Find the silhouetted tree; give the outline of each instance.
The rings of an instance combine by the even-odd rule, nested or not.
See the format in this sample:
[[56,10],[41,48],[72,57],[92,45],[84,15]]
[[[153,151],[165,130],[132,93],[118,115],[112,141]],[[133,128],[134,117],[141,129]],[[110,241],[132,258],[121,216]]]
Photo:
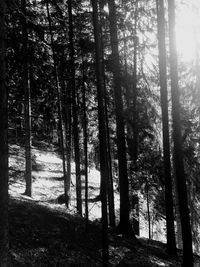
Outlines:
[[169,35],[170,57],[170,70],[171,84],[172,106],[173,132],[174,152],[174,163],[176,178],[178,194],[180,215],[182,231],[183,247],[183,267],[192,267],[193,265],[192,237],[191,232],[190,220],[188,204],[187,190],[185,172],[184,167],[182,147],[181,125],[180,118],[180,108],[179,91],[178,76],[177,57],[175,37],[175,0],[169,0],[168,3],[169,30]]
[[8,124],[7,101],[6,73],[6,63],[5,59],[6,51],[6,30],[5,17],[6,1],[0,1],[0,8],[1,12],[0,21],[0,77],[0,266],[5,267],[9,266],[8,263],[8,203],[8,141],[7,136]]
[[21,17],[22,27],[23,49],[22,47],[23,51],[22,50],[23,56],[23,75],[24,99],[24,109],[25,131],[25,173],[26,189],[24,194],[25,194],[31,197],[32,193],[32,171],[31,150],[31,146],[32,142],[31,137],[31,98],[30,77],[30,71],[29,67],[30,65],[29,60],[28,41],[27,20],[26,4],[26,0],[22,0],[21,3],[22,16]]
[[74,52],[74,42],[73,37],[74,39],[73,27],[72,6],[72,1],[68,0],[68,4],[69,30],[69,40],[70,60],[70,84],[72,92],[72,105],[73,125],[73,130],[74,146],[75,154],[76,174],[76,185],[77,205],[77,210],[80,215],[82,215],[82,204],[81,185],[80,164],[79,136],[78,127],[77,106],[76,86],[75,79],[75,73]]
[[62,158],[62,162],[64,181],[64,198],[66,206],[68,207],[69,198],[68,194],[67,179],[66,169],[65,162],[64,140],[63,131],[63,126],[62,109],[61,96],[61,92],[60,87],[58,74],[57,67],[56,57],[54,43],[53,35],[51,18],[49,8],[49,2],[50,1],[46,0],[47,16],[49,24],[49,30],[51,41],[51,45],[53,60],[54,73],[55,77],[55,82],[57,97],[58,116],[59,118],[59,129],[60,145]]
[[176,244],[175,237],[174,220],[173,205],[172,182],[171,172],[170,151],[169,129],[168,108],[168,102],[167,81],[166,58],[165,32],[164,1],[162,0],[157,0],[157,7],[158,29],[158,37],[159,59],[160,86],[162,117],[163,148],[164,156],[165,187],[165,192],[166,214],[167,241],[167,250],[169,253],[176,254]]
[[109,173],[108,172],[107,149],[106,126],[105,116],[104,97],[105,99],[104,90],[104,77],[102,64],[103,64],[102,54],[101,37],[100,33],[101,33],[99,21],[98,2],[97,0],[92,0],[93,14],[93,25],[94,29],[95,47],[96,70],[97,86],[98,110],[99,133],[100,151],[100,162],[101,184],[101,191],[102,213],[102,232],[103,254],[103,266],[108,266],[108,232],[107,234],[108,229],[107,206],[107,189],[108,177]]
[[114,0],[108,1],[109,10],[110,32],[111,41],[112,57],[113,76],[114,84],[115,107],[117,132],[117,146],[118,160],[119,178],[120,200],[120,222],[118,226],[118,230],[120,233],[129,234],[127,235],[133,234],[132,231],[129,218],[130,207],[129,198],[129,190],[127,168],[126,149],[125,138],[125,134],[123,112],[122,90],[121,87],[121,80],[120,63],[118,47],[117,24],[116,9]]

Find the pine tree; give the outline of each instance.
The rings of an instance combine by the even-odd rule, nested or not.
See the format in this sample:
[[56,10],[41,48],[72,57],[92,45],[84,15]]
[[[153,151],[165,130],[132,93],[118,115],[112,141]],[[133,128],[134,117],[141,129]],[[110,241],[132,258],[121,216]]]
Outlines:
[[186,267],[193,267],[193,262],[192,239],[190,221],[188,202],[186,180],[184,166],[183,158],[181,130],[180,113],[179,87],[178,80],[177,54],[176,50],[175,33],[175,0],[168,0],[168,6],[169,28],[169,35],[170,57],[170,71],[171,83],[172,105],[173,133],[174,151],[174,163],[176,178],[178,194],[180,215],[182,231],[183,247],[183,262],[182,266]]
[[49,24],[49,30],[51,41],[51,46],[53,59],[53,63],[55,79],[56,84],[54,85],[56,86],[57,100],[58,113],[59,121],[59,127],[60,145],[62,157],[62,162],[64,181],[64,197],[66,206],[68,207],[69,198],[68,193],[67,178],[65,162],[64,140],[63,131],[63,123],[62,112],[61,93],[59,79],[57,67],[56,57],[54,43],[53,35],[51,18],[50,13],[49,6],[49,2],[50,1],[46,0],[47,16]]
[[73,125],[73,130],[74,146],[75,154],[76,174],[76,184],[77,204],[77,209],[78,213],[82,216],[82,204],[81,185],[80,164],[80,152],[78,124],[77,107],[76,85],[75,78],[75,72],[74,51],[74,36],[73,27],[72,6],[72,1],[68,0],[68,6],[69,26],[69,40],[70,60],[70,84],[72,92],[72,105]]
[[170,152],[169,127],[168,110],[168,102],[167,81],[166,58],[165,32],[164,6],[164,0],[157,0],[157,6],[158,28],[158,37],[159,59],[160,83],[161,104],[162,114],[162,123],[163,143],[164,161],[165,183],[165,193],[166,213],[166,217],[167,239],[167,251],[172,254],[176,254],[176,243],[175,238],[174,219],[173,206],[172,183],[171,171]]
[[120,222],[118,226],[118,231],[127,235],[133,234],[132,231],[129,218],[130,207],[129,198],[129,189],[127,169],[126,149],[125,140],[125,129],[123,115],[123,103],[122,98],[121,79],[120,64],[118,46],[117,26],[116,9],[114,0],[108,1],[109,10],[110,32],[111,41],[112,57],[113,75],[114,85],[115,107],[116,118],[117,134],[117,145],[118,159],[119,177],[120,199]]
[[98,113],[99,131],[100,153],[100,162],[101,184],[101,191],[102,213],[102,230],[103,262],[103,266],[108,266],[108,228],[107,207],[107,189],[108,177],[109,173],[108,172],[107,149],[106,126],[105,116],[104,97],[105,99],[104,90],[104,79],[102,63],[103,64],[102,56],[102,52],[100,30],[99,19],[98,4],[98,0],[92,0],[93,14],[93,23],[94,31],[95,45],[96,67],[97,88],[98,108]]
[[30,196],[31,198],[32,192],[32,170],[31,149],[32,142],[31,137],[31,103],[30,72],[29,65],[30,65],[28,53],[28,38],[27,23],[26,0],[22,0],[21,2],[22,16],[21,18],[22,26],[23,50],[23,78],[24,96],[25,94],[24,101],[24,105],[25,109],[24,113],[25,127],[25,173],[26,189],[24,194]]
[[6,75],[6,65],[5,61],[6,49],[6,36],[5,17],[6,1],[0,1],[0,8],[1,12],[0,21],[0,60],[1,64],[0,65],[0,215],[0,267],[8,267],[8,142],[7,135],[8,125],[7,102],[7,98]]

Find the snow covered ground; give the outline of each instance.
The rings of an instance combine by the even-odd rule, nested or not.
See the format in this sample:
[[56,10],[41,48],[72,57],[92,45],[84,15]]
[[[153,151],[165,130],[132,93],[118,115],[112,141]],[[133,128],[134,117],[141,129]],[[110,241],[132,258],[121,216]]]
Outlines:
[[[65,210],[65,205],[60,205],[55,202],[56,198],[64,192],[64,185],[62,169],[62,161],[60,156],[55,152],[49,152],[41,151],[35,148],[32,152],[34,156],[33,173],[32,171],[33,179],[32,199],[48,204],[55,208]],[[10,146],[10,156],[9,160],[10,174],[9,191],[10,195],[21,198],[25,190],[25,185],[24,174],[25,166],[24,151],[17,145]],[[88,169],[89,199],[93,199],[99,195],[100,181],[100,172],[94,168]],[[140,217],[140,236],[148,238],[148,223],[144,215],[146,212],[146,201],[141,194],[140,199],[140,210],[142,210]],[[71,200],[69,208],[69,212],[76,213],[76,192],[75,188],[76,184],[75,173],[75,164],[71,163],[72,172],[71,195]],[[89,202],[89,220],[99,220],[101,217],[101,201],[93,202]],[[154,230],[153,239],[165,242],[165,225],[164,221],[160,221],[151,226]],[[119,194],[117,190],[115,190],[115,202],[116,218],[118,221],[119,213]],[[84,180],[84,176],[81,175],[82,181],[83,216],[85,211]],[[114,189],[118,186],[114,185]]]

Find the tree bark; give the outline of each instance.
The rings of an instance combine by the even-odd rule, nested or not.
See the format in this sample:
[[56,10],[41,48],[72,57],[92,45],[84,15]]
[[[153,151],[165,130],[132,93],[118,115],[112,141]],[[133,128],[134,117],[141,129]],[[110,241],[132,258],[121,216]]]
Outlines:
[[51,40],[51,46],[53,57],[54,72],[56,85],[57,97],[58,114],[59,118],[59,126],[58,124],[60,139],[60,145],[62,158],[62,162],[64,181],[64,189],[65,201],[65,205],[68,207],[69,198],[68,193],[67,178],[65,162],[64,140],[63,133],[63,124],[62,111],[61,94],[60,90],[59,79],[57,70],[56,57],[54,45],[53,34],[51,20],[49,8],[49,2],[50,1],[46,0],[46,4],[48,20],[49,24],[49,29]]
[[174,162],[176,177],[178,194],[180,214],[181,224],[182,228],[183,250],[183,262],[182,266],[186,267],[193,267],[192,235],[191,231],[189,211],[188,204],[187,190],[185,172],[184,167],[182,147],[181,125],[180,118],[180,107],[178,77],[177,54],[176,50],[175,31],[175,4],[174,0],[168,0],[168,8],[169,30],[169,35],[170,57],[170,71],[171,83],[172,105],[173,133],[174,149]]
[[82,93],[83,111],[83,129],[84,147],[84,161],[85,179],[85,220],[86,232],[88,232],[89,213],[88,206],[88,134],[87,130],[88,124],[87,114],[86,99],[86,95],[85,78],[84,59],[82,54],[82,76],[83,81],[82,88]]
[[22,22],[22,27],[23,49],[23,75],[24,99],[24,107],[25,133],[25,175],[26,187],[25,192],[24,194],[31,197],[32,195],[32,170],[31,149],[31,142],[32,144],[31,137],[31,103],[30,82],[29,70],[28,49],[28,39],[26,11],[26,0],[22,0],[21,2],[22,16],[21,20]]
[[167,241],[167,251],[171,254],[177,255],[176,244],[174,224],[173,200],[173,196],[171,171],[170,152],[169,128],[168,109],[168,103],[167,80],[166,57],[165,32],[164,0],[157,0],[156,5],[157,3],[157,9],[158,31],[158,37],[159,59],[160,86],[161,103],[162,117],[162,125],[163,143],[164,163],[165,185],[165,193],[166,215]]
[[8,254],[9,250],[8,237],[8,141],[7,136],[8,124],[7,101],[6,75],[6,62],[5,58],[6,52],[6,34],[5,19],[5,15],[6,1],[2,0],[0,3],[1,16],[0,17],[0,160],[0,219],[0,267],[8,267]]
[[92,0],[93,14],[93,22],[94,32],[95,44],[96,66],[97,89],[98,107],[98,111],[99,131],[100,153],[100,162],[101,184],[101,191],[102,213],[102,236],[103,258],[103,266],[108,266],[108,261],[109,257],[108,250],[108,229],[107,206],[107,187],[109,172],[108,174],[107,153],[107,146],[106,129],[105,112],[104,101],[105,97],[104,92],[104,81],[103,68],[102,63],[103,65],[102,52],[101,41],[99,19],[98,4],[97,0]]
[[133,85],[132,83],[133,89],[133,126],[134,124],[133,133],[133,158],[135,172],[137,170],[137,166],[138,148],[138,131],[137,122],[138,118],[137,103],[137,93],[138,95],[137,88],[137,63],[138,45],[137,31],[138,17],[138,0],[136,0],[135,5],[135,11],[134,16],[135,20],[134,27],[134,53],[133,72]]
[[116,117],[117,135],[117,140],[118,162],[119,174],[120,196],[120,222],[117,229],[120,233],[131,235],[135,236],[132,231],[130,222],[129,217],[130,208],[129,197],[129,189],[127,169],[126,149],[125,138],[125,130],[123,114],[123,105],[122,96],[121,81],[120,64],[118,46],[117,26],[115,0],[109,0],[108,3],[109,9],[110,31],[111,42],[112,56],[113,76],[114,84],[115,108]]
[[151,232],[151,220],[150,211],[150,207],[149,192],[149,185],[147,180],[146,185],[146,192],[147,206],[147,211],[148,225],[149,235],[149,239],[152,239]]
[[[115,227],[116,226],[115,221],[115,211],[114,194],[113,183],[112,164],[111,154],[110,143],[110,136],[109,127],[108,108],[108,103],[107,99],[108,97],[106,87],[105,71],[104,58],[104,52],[103,33],[102,29],[100,26],[101,44],[101,50],[102,56],[101,54],[102,60],[102,70],[104,89],[104,101],[105,115],[106,133],[107,147],[107,151],[108,175],[108,198],[109,218],[109,224],[111,227]],[[103,9],[102,3],[99,3],[100,13],[100,22],[102,18],[102,7]]]
[[[66,152],[66,159],[67,163],[66,173],[66,177],[65,192],[65,199],[68,199],[65,204],[66,204],[68,209],[70,203],[71,187],[71,88],[66,86],[66,81],[64,75],[65,68],[64,59],[64,51],[63,51],[61,71],[61,84],[62,94],[64,99],[62,105],[64,109],[64,113],[63,120],[65,128],[65,131],[63,131],[63,135],[65,132]],[[63,138],[64,140],[64,135]]]
[[75,154],[76,174],[76,185],[77,205],[77,211],[82,217],[82,202],[81,185],[80,164],[80,158],[79,137],[78,126],[77,105],[76,89],[75,78],[75,68],[74,57],[73,32],[73,28],[72,7],[72,1],[68,0],[68,6],[69,26],[69,31],[70,61],[70,75],[72,94],[72,104],[73,124],[73,130],[74,146]]

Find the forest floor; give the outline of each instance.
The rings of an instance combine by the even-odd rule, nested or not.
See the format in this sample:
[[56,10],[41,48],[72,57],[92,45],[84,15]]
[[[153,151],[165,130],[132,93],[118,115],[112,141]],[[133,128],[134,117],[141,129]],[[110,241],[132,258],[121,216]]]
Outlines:
[[[102,266],[101,255],[102,255],[101,240],[101,225],[99,220],[100,206],[100,202],[91,202],[89,208],[91,221],[90,221],[87,234],[85,228],[85,220],[75,213],[75,198],[74,175],[72,178],[72,199],[68,211],[64,205],[59,205],[56,201],[57,196],[63,193],[63,186],[62,167],[61,160],[57,152],[49,151],[44,146],[44,152],[38,149],[33,150],[34,155],[33,166],[33,194],[32,198],[22,195],[25,190],[24,173],[24,151],[20,146],[12,145],[9,150],[10,155],[9,160],[10,177],[9,182],[9,187],[10,201],[9,210],[11,266],[25,266],[29,267],[33,266],[37,267],[44,266],[48,267],[52,266],[81,266],[85,267],[94,266]],[[110,266],[155,267],[163,266],[176,267],[181,266],[181,251],[178,258],[169,257],[165,251],[165,244],[160,242],[138,237],[138,242],[132,240],[116,234],[109,228],[109,258]],[[89,177],[90,194],[88,198],[93,198],[99,194],[99,172],[92,168]],[[195,256],[195,267],[200,267],[200,258]]]

